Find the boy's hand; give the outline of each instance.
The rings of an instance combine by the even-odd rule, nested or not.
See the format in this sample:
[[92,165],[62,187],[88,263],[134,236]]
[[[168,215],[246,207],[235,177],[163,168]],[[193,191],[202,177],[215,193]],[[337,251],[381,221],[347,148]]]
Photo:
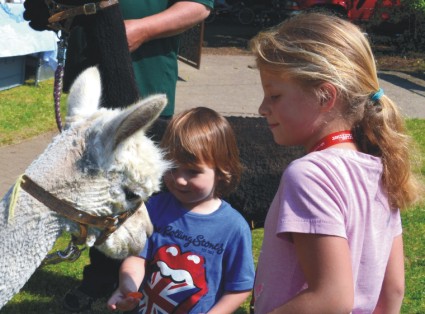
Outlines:
[[111,310],[129,311],[133,309],[138,305],[140,300],[143,296],[144,295],[138,292],[131,292],[126,294],[122,293],[118,288],[112,295],[108,301],[107,304],[108,309]]

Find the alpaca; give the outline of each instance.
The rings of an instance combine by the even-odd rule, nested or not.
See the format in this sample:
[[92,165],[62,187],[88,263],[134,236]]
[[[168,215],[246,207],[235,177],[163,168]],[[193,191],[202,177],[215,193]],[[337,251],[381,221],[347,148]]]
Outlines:
[[[71,89],[68,101],[68,110],[64,131],[54,138],[47,148],[25,171],[25,175],[52,194],[81,211],[96,216],[116,216],[128,211],[135,211],[125,222],[102,243],[98,243],[100,231],[97,227],[89,226],[87,230],[86,244],[90,246],[94,244],[107,255],[114,258],[123,258],[131,254],[138,254],[144,246],[147,237],[152,231],[152,226],[143,203],[151,194],[160,189],[162,173],[169,167],[169,163],[163,159],[163,153],[145,133],[159,115],[166,104],[166,97],[162,95],[155,95],[139,101],[125,109],[111,109],[99,108],[101,96],[101,85],[99,71],[94,66],[83,72],[76,80]],[[2,253],[0,257],[0,309],[20,290],[43,260],[63,231],[68,231],[74,235],[78,235],[80,230],[77,223],[52,211],[25,191],[12,188],[5,195],[0,204],[0,245]]]

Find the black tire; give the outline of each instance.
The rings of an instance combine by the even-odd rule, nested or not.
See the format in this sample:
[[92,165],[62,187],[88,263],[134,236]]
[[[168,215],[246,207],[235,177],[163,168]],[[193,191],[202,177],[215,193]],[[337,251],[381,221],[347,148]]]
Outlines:
[[213,10],[212,9],[209,15],[205,20],[205,23],[208,24],[209,24],[215,21],[216,17],[216,12]]
[[253,10],[249,8],[242,8],[239,12],[237,16],[239,23],[241,23],[243,25],[248,25],[253,23],[255,18],[255,14]]

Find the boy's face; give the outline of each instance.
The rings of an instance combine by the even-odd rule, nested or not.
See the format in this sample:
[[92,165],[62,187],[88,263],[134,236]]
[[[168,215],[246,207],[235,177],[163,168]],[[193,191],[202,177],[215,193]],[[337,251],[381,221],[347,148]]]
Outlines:
[[182,204],[185,208],[190,210],[202,203],[214,199],[214,196],[216,181],[215,169],[205,164],[200,164],[196,166],[188,165],[179,165],[175,168],[167,172],[164,177],[164,182],[169,190]]
[[264,94],[263,100],[259,108],[259,113],[266,118],[270,129],[277,144],[284,145],[306,145],[311,138],[312,134],[317,126],[318,118],[320,114],[320,105],[316,97],[311,93],[302,88],[301,85],[293,80],[283,78],[267,71],[261,70],[260,73]]

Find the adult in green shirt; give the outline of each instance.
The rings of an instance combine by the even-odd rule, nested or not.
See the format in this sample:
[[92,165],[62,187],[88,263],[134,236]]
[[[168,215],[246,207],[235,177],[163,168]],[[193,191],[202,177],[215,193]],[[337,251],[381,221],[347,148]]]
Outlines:
[[[176,87],[178,76],[178,65],[177,58],[179,46],[179,34],[204,20],[208,15],[214,4],[214,0],[191,0],[187,1],[169,0],[120,0],[119,4],[124,20],[128,45],[131,55],[137,86],[142,97],[157,93],[166,93],[169,102],[160,116],[167,119],[174,114]],[[64,90],[68,91],[70,86],[77,75],[86,67],[85,62],[90,63],[86,46],[83,30],[77,27],[73,30],[69,39],[64,81]]]
[[157,93],[166,92],[168,99],[168,104],[161,116],[171,117],[174,113],[176,85],[178,77],[178,69],[177,58],[179,43],[179,38],[178,34],[195,25],[207,17],[213,5],[213,0],[180,1],[154,0],[145,1],[135,0],[121,0],[120,4],[124,18],[129,48],[132,53],[133,66],[137,83],[142,96]]
[[[142,97],[157,93],[166,93],[168,98],[168,104],[160,116],[166,119],[174,114],[176,86],[178,77],[178,68],[177,57],[179,45],[179,34],[202,21],[208,16],[213,4],[213,0],[170,1],[166,0],[120,0],[119,4],[123,15],[128,45],[131,54],[135,76],[140,93]],[[74,312],[89,309],[94,299],[110,295],[118,282],[118,272],[121,261],[112,260],[96,249],[90,248],[90,259],[91,263],[84,268],[82,281],[79,286],[68,292],[64,299],[64,307],[69,311]],[[80,67],[74,65],[82,62],[84,47],[82,34],[75,31],[70,38],[65,71],[65,85],[69,85],[78,74]]]

